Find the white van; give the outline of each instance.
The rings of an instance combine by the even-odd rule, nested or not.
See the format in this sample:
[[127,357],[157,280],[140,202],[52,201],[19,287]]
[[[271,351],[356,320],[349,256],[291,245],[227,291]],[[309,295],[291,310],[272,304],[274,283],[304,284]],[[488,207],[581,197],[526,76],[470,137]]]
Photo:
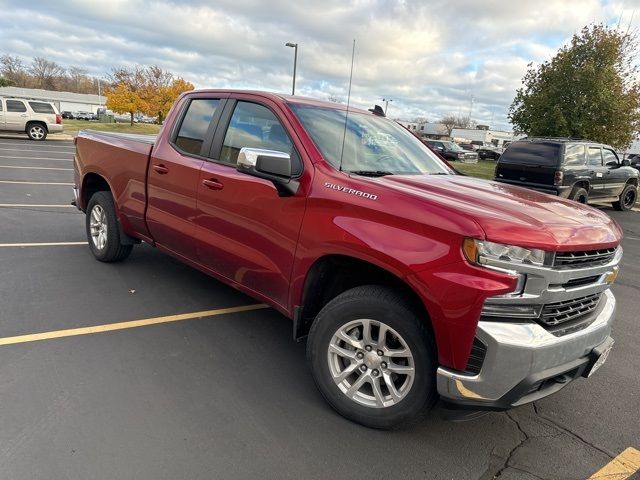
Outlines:
[[63,131],[62,117],[53,103],[43,101],[15,98],[0,97],[0,131],[5,132],[15,132],[26,133],[30,139],[40,141],[45,139],[48,133],[58,133]]

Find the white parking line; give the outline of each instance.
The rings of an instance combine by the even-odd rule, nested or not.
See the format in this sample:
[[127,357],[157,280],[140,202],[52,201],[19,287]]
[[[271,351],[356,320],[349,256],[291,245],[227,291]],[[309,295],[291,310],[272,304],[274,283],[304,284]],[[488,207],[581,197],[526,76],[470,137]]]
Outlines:
[[23,208],[27,207],[50,208],[76,208],[75,206],[70,204],[68,205],[56,205],[36,204],[0,204],[0,208]]
[[19,169],[29,169],[44,170],[48,170],[69,171],[73,171],[73,169],[64,168],[44,167],[40,167],[18,166],[6,166],[0,165],[0,168]]
[[73,161],[73,158],[61,158],[39,157],[35,157],[11,156],[6,156],[0,155],[0,158],[13,159],[39,160],[65,161],[69,162]]
[[9,149],[1,148],[0,146],[0,152],[12,151],[25,152],[49,153],[60,154],[70,154],[74,152],[74,150],[65,151],[55,150],[42,150],[16,149]]
[[[4,142],[0,141],[0,147],[7,145],[14,146],[22,146],[28,148],[32,147],[35,151],[36,150],[40,147],[29,143],[31,142],[20,143],[14,142]],[[46,144],[48,145],[42,145],[48,148],[60,148],[60,149],[64,148],[68,149],[70,148],[74,148],[73,145],[50,145]]]
[[64,186],[72,186],[75,184],[74,183],[52,182],[40,182],[18,181],[14,181],[0,180],[0,184],[8,184],[31,185],[41,185]]
[[26,243],[10,243],[0,244],[0,248],[14,248],[33,247],[56,246],[69,246],[84,245],[88,245],[88,242],[84,241],[85,242],[60,242]]

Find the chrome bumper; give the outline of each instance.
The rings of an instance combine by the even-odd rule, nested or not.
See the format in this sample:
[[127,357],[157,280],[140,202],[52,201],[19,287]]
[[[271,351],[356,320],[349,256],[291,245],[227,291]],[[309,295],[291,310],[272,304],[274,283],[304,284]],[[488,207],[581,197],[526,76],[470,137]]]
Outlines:
[[[509,408],[533,401],[553,393],[581,374],[590,360],[589,356],[593,349],[608,341],[615,312],[616,301],[610,290],[605,290],[594,319],[589,325],[581,330],[561,336],[555,336],[533,321],[520,323],[498,321],[480,321],[477,328],[477,337],[487,348],[483,365],[478,375],[470,375],[440,367],[437,371],[437,389],[444,401],[481,408]],[[546,387],[535,390],[537,384]]]

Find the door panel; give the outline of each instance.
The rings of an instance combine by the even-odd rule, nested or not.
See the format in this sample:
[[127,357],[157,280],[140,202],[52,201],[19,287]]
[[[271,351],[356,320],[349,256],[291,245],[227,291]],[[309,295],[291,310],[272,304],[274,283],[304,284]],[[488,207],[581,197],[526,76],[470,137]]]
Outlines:
[[290,278],[297,241],[306,201],[304,195],[281,197],[272,182],[238,172],[235,167],[238,152],[243,146],[283,151],[296,155],[288,135],[273,113],[265,107],[258,108],[250,107],[244,102],[238,102],[227,130],[215,134],[221,141],[218,150],[221,154],[214,153],[216,162],[205,162],[202,168],[198,187],[197,216],[198,258],[201,263],[230,279],[270,298],[282,305],[286,305]]
[[605,186],[604,191],[607,196],[619,196],[624,188],[628,177],[627,173],[623,170],[621,170],[619,160],[616,154],[612,150],[605,148],[602,149],[603,157],[603,162],[607,172],[605,175]]
[[591,146],[587,148],[587,165],[590,181],[591,188],[589,194],[591,198],[601,197],[606,195],[605,188],[605,180],[608,170],[602,163],[601,147],[597,147]]
[[16,131],[25,132],[26,124],[30,116],[25,104],[22,100],[14,99],[6,99],[5,102],[6,109],[5,114],[5,130],[10,131]]
[[196,198],[201,168],[204,162],[201,155],[203,148],[208,150],[215,123],[215,113],[220,107],[220,99],[193,98],[186,107],[178,129],[170,142],[162,141],[152,151],[148,174],[148,203],[146,215],[147,224],[150,232],[157,244],[194,261],[196,254],[195,242],[196,228],[194,221],[196,216]]

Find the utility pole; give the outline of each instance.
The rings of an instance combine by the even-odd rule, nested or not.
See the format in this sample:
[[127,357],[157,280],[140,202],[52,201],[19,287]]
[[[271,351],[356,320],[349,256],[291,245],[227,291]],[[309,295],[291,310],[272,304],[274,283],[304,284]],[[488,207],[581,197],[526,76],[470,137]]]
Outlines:
[[294,59],[293,76],[292,95],[295,95],[295,91],[296,75],[297,62],[298,44],[289,42],[284,45],[288,47],[294,48]]

